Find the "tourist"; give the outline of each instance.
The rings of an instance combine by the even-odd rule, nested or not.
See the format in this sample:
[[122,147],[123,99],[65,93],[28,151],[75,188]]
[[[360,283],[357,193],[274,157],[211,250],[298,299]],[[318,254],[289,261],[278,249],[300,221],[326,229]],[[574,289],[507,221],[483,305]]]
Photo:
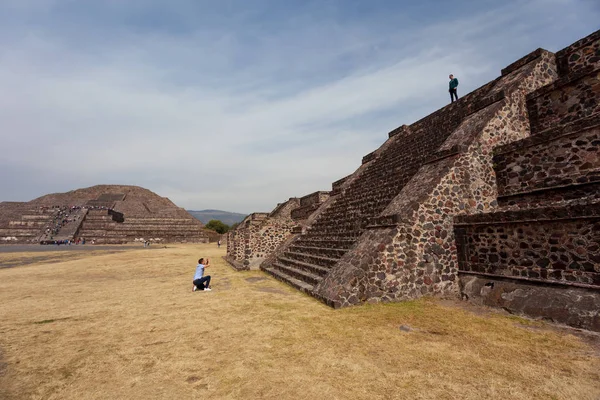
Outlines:
[[449,91],[451,99],[451,102],[454,102],[455,99],[458,100],[457,90],[457,86],[459,85],[458,79],[456,78],[451,74],[449,76],[450,81],[449,84]]
[[200,258],[197,265],[195,274],[193,280],[193,291],[200,290],[205,291],[209,291],[211,290],[209,286],[210,285],[211,275],[204,276],[204,269],[209,266],[209,258],[206,259],[206,264],[204,264],[204,258]]
[[221,241],[219,239],[218,241],[217,245],[218,243],[218,247],[219,249],[221,245]]

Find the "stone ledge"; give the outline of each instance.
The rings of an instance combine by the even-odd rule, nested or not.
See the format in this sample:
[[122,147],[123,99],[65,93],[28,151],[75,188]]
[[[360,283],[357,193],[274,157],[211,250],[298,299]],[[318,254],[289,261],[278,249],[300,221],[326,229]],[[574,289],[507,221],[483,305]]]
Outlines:
[[482,277],[458,273],[461,285],[461,295],[477,304],[502,308],[511,313],[522,314],[530,317],[539,318],[569,325],[579,328],[600,332],[600,291],[577,287],[555,286],[536,284],[532,282],[504,279],[493,277]]
[[350,178],[354,175],[352,174],[349,175],[338,180],[332,183],[332,190],[331,194],[333,195],[337,194],[341,190],[341,186]]
[[585,130],[592,129],[600,127],[600,113],[588,116],[566,124],[541,131],[532,136],[530,136],[521,140],[497,147],[494,150],[494,162],[497,163],[497,156],[548,142]]
[[374,151],[366,155],[362,158],[362,165],[363,165],[373,160],[377,157],[376,151]]
[[300,198],[291,197],[293,198],[290,198],[286,201],[282,203],[277,204],[277,205],[274,210],[269,213],[268,216],[270,218],[275,218],[282,217],[278,215],[285,207],[289,205],[293,202],[296,202],[299,206],[300,202]]
[[573,83],[578,80],[582,79],[593,73],[600,72],[600,67],[596,66],[591,66],[567,75],[558,79],[551,83],[542,87],[526,96],[528,110],[529,109],[531,113],[530,105],[534,105],[533,101],[539,97],[549,93],[556,90],[560,89]]
[[552,54],[552,53],[542,48],[539,48],[534,51],[524,56],[501,70],[501,76],[505,76],[519,69],[529,63],[541,57],[543,53],[547,53]]
[[570,219],[600,219],[600,203],[593,203],[591,204],[563,206],[546,207],[533,209],[500,211],[492,213],[488,213],[454,216],[454,227],[484,224],[494,224],[492,225],[520,222],[552,221]]
[[[319,200],[321,195],[324,195],[329,196],[331,192],[329,191],[317,191],[301,197],[300,200],[300,205],[301,207],[309,205],[316,203],[320,203],[318,200]],[[316,202],[311,202],[313,203],[306,204],[309,200],[313,200],[315,197],[317,200]]]
[[479,111],[492,105],[497,102],[501,101],[506,98],[505,90],[501,90],[496,93],[492,95],[484,97],[480,99],[476,99],[468,104],[463,119]]
[[556,52],[556,58],[563,57],[568,54],[578,50],[583,47],[587,46],[592,43],[600,39],[600,30],[597,30],[589,35],[560,50],[560,51]]
[[410,127],[404,124],[399,127],[393,130],[388,133],[388,137],[391,138],[399,134],[405,135],[410,133]]
[[559,51],[555,53],[558,71],[560,75],[565,75],[569,73],[569,61],[568,59],[571,54],[581,49],[590,45],[595,42],[600,40],[600,29],[582,39]]
[[239,271],[249,270],[249,266],[244,265],[244,263],[234,259],[231,257],[227,256],[223,256],[223,259],[227,262],[235,269]]
[[536,205],[572,201],[573,202],[585,199],[593,201],[600,201],[600,182],[589,182],[585,183],[568,185],[561,187],[551,187],[523,192],[510,195],[498,196],[498,202],[500,206],[509,205],[526,205],[529,207]]
[[562,281],[516,276],[504,275],[487,273],[483,272],[462,270],[459,269],[459,275],[466,275],[479,276],[498,280],[511,281],[519,281],[526,282],[530,284],[554,287],[552,286],[574,287],[593,290],[600,291],[600,285],[587,284],[578,282]]
[[423,163],[423,165],[430,164],[450,157],[459,155],[464,152],[468,149],[468,145],[462,145],[458,144],[453,146],[449,149],[443,150],[437,152]]

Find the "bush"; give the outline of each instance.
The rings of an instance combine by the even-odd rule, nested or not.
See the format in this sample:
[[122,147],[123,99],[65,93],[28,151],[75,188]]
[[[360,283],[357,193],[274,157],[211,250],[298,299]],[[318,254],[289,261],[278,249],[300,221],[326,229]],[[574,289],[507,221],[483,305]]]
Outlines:
[[219,220],[211,220],[204,226],[208,229],[215,231],[220,234],[223,234],[229,231],[230,227]]

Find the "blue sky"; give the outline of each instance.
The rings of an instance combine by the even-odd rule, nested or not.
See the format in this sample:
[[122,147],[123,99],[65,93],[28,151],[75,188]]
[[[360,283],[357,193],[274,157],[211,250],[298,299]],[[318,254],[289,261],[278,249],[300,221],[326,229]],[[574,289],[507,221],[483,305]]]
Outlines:
[[394,127],[415,121],[447,103],[447,75],[452,72],[460,79],[459,96],[498,76],[501,68],[540,46],[553,52],[600,28],[600,3],[594,0],[466,1],[444,2],[437,1],[339,0],[288,1],[262,0],[170,0],[0,0],[0,200],[29,200],[44,194],[104,183],[132,184],[146,187],[188,209],[215,208],[246,213],[271,210],[279,202],[319,190],[329,190],[332,182],[355,171],[362,157],[379,146]]

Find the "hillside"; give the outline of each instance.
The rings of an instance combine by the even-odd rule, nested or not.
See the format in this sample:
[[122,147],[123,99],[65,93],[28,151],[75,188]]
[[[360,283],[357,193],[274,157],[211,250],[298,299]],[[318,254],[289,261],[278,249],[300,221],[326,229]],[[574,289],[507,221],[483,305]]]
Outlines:
[[246,214],[237,213],[224,211],[220,210],[214,210],[208,209],[206,210],[187,210],[187,212],[200,221],[204,224],[208,223],[211,220],[219,220],[225,224],[230,225],[241,222],[246,216]]

